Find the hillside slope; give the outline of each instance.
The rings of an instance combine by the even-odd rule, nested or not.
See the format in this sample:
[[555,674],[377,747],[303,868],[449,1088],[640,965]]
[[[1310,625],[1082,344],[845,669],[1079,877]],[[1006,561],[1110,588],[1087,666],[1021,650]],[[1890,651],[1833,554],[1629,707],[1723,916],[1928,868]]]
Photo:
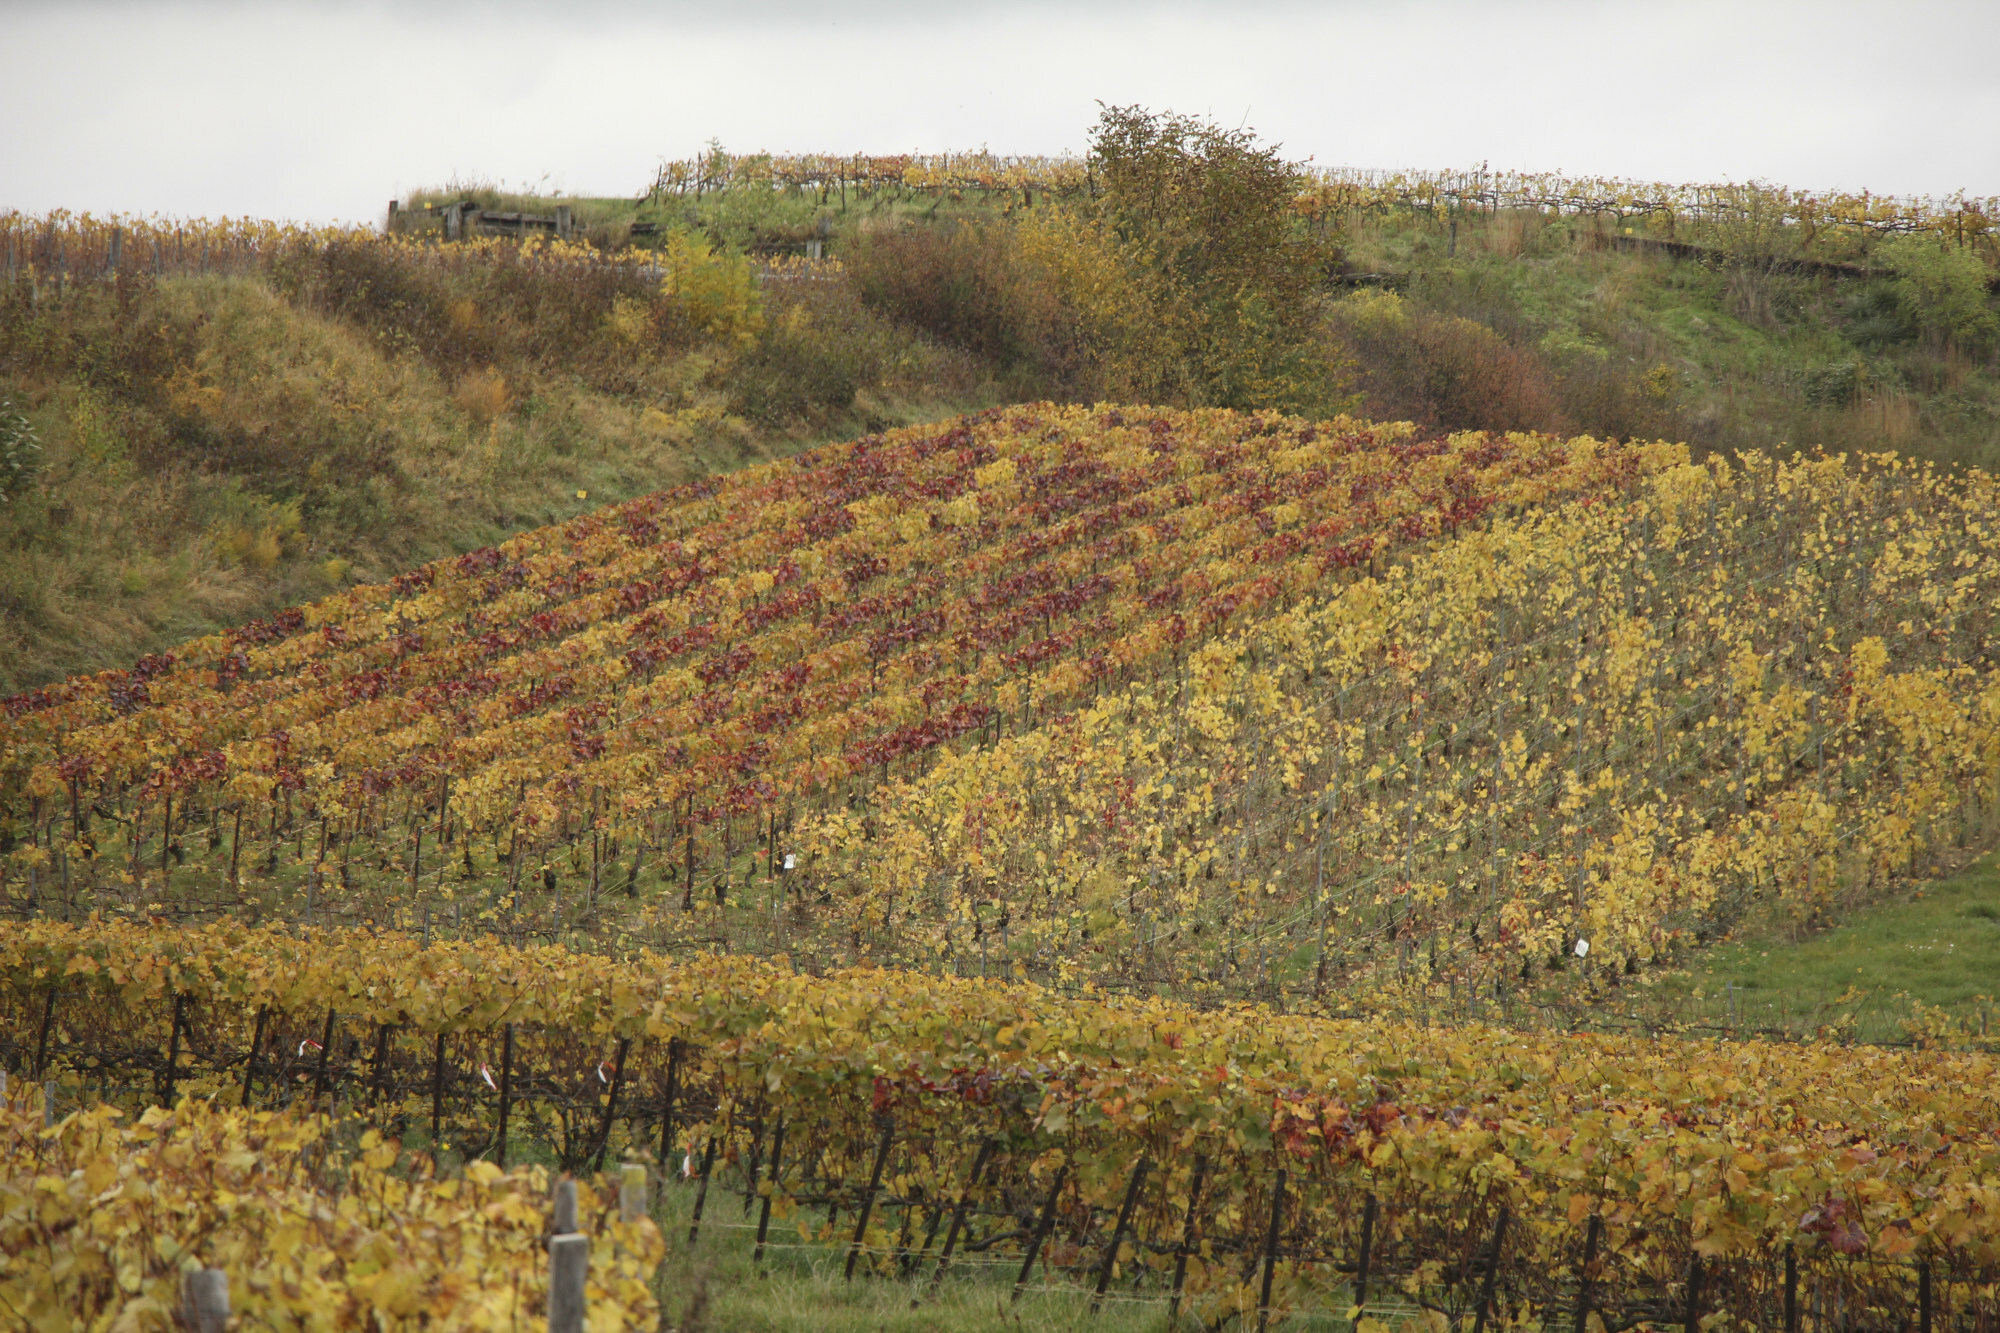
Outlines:
[[[242,621],[688,478],[787,454],[818,440],[990,400],[968,360],[871,316],[846,292],[824,284],[767,282],[753,331],[695,318],[651,276],[594,253],[554,258],[510,248],[441,252],[346,235],[291,234],[227,225],[128,238],[116,281],[15,268],[0,292],[0,688],[12,691],[121,662]],[[111,226],[74,221],[50,228],[74,273],[102,269]],[[756,280],[748,268],[719,258],[696,266],[751,294]],[[0,248],[42,230],[0,217]]]
[[1405,428],[1236,414],[1038,406],[863,439],[607,509],[100,674],[8,700],[0,793],[15,843],[7,894],[20,907],[458,926],[502,935],[776,952],[1154,989],[1415,1008],[1538,993],[1596,996],[1759,913],[1820,922],[1876,895],[1947,842],[1982,839],[1992,817],[2000,707],[1990,683],[1995,488],[1899,460],[1687,461],[1684,449],[1522,435],[1419,438]]
[[[727,158],[673,168],[641,202],[568,200],[591,243],[443,242],[435,224],[387,239],[267,226],[125,220],[116,282],[103,282],[117,229],[103,219],[0,217],[9,259],[0,323],[0,691],[131,660],[184,639],[665,484],[834,439],[1004,401],[1148,401],[1410,420],[1427,432],[1471,429],[1677,440],[1705,449],[1884,448],[1955,464],[2000,464],[2000,350],[1992,233],[1978,202],[1817,199],[1764,186],[1717,189],[1444,174],[1375,182],[1286,165],[1251,138],[1139,116],[1140,128],[1182,135],[1182,161],[1131,151],[1124,120],[1103,148],[1140,182],[1170,169],[1206,207],[1152,236],[1114,188],[1121,176],[1075,163]],[[536,213],[555,203],[472,189],[434,195]],[[1245,219],[1191,247],[1182,233],[1211,216]],[[1169,257],[1213,252],[1229,259],[1215,273]],[[1237,168],[1254,168],[1264,193],[1244,198]]]

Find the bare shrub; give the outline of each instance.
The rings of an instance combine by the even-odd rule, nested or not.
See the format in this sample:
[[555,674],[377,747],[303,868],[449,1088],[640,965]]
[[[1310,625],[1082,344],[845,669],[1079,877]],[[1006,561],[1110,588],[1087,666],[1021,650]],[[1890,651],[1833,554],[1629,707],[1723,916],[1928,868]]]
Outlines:
[[495,370],[487,368],[468,372],[460,376],[454,387],[453,398],[457,405],[478,424],[487,426],[505,414],[511,402],[505,377]]

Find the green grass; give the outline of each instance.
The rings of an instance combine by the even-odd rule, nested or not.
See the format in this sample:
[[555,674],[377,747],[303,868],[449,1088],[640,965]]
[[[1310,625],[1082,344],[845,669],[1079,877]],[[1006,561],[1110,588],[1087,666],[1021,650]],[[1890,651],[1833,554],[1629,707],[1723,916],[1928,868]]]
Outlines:
[[1804,1036],[1825,1028],[1860,1041],[1908,1041],[1917,1035],[1912,1026],[1930,1035],[1977,1041],[1988,1034],[2000,985],[2000,857],[1989,855],[1946,877],[1916,887],[1894,900],[1858,910],[1836,927],[1794,939],[1777,929],[1749,930],[1710,949],[1691,969],[1658,980],[1641,1006],[1687,1023],[1745,1032],[1774,1031]]
[[[870,1272],[865,1257],[852,1281],[845,1279],[845,1245],[801,1241],[797,1217],[772,1221],[762,1272],[753,1261],[757,1210],[744,1208],[742,1194],[722,1191],[719,1178],[708,1194],[699,1238],[690,1246],[687,1231],[695,1190],[684,1183],[658,1190],[654,1214],[664,1229],[670,1251],[655,1281],[664,1306],[663,1326],[684,1333],[794,1333],[983,1333],[1007,1330],[1090,1330],[1094,1333],[1167,1333],[1168,1287],[1154,1275],[1138,1290],[1122,1275],[1097,1313],[1091,1313],[1091,1279],[1086,1270],[1068,1275],[1041,1265],[1017,1304],[1010,1299],[1020,1260],[1013,1248],[955,1263],[934,1295],[929,1291],[936,1250],[906,1278],[885,1258],[886,1271]],[[1343,1291],[1314,1291],[1296,1299],[1301,1309],[1271,1323],[1294,1333],[1345,1330]],[[1185,1307],[1178,1328],[1199,1327]],[[895,1213],[877,1214],[877,1222],[895,1225]],[[806,1215],[815,1228],[823,1219],[816,1208]],[[1085,1270],[1096,1258],[1077,1257]]]
[[[1360,220],[1347,237],[1350,269],[1404,275],[1411,306],[1471,318],[1536,354],[1559,387],[1567,426],[1598,433],[1661,433],[1712,448],[1820,445],[1832,450],[1891,448],[1952,463],[2000,466],[2000,349],[1992,345],[1948,354],[1920,339],[1906,321],[1893,317],[1894,284],[1886,272],[1870,276],[1789,273],[1720,262],[1712,264],[1612,246],[1587,220],[1504,215],[1462,220],[1454,245],[1440,224],[1403,214]],[[1663,368],[1662,397],[1623,395],[1602,393],[1606,381],[1630,383]]]

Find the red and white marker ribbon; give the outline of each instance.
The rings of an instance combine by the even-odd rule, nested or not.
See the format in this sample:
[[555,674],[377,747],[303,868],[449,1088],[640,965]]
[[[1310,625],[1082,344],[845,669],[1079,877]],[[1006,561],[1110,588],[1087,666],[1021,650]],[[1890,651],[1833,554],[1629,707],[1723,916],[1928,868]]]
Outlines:
[[486,1064],[482,1063],[480,1066],[480,1075],[485,1082],[497,1092],[498,1088],[491,1074],[490,1067]]

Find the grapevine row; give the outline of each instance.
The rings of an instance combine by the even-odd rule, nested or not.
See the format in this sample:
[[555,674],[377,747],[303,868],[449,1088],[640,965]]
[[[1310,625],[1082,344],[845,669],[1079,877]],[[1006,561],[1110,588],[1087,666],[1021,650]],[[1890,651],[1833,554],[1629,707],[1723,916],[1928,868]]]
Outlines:
[[[1148,978],[1335,983],[1350,995],[1414,985],[1489,992],[1497,976],[1534,973],[1582,939],[1598,952],[1582,969],[1610,985],[1757,910],[1822,921],[1943,845],[1985,829],[2000,768],[2000,702],[1983,676],[1993,650],[1994,499],[1990,485],[1894,462],[1751,459],[1657,472],[1620,504],[1589,500],[1435,543],[1390,572],[1249,628],[1194,654],[1185,676],[1129,687],[1061,727],[942,762],[931,774],[883,789],[866,811],[818,817],[800,838],[839,885],[842,909],[906,955],[1056,957],[1103,949],[1088,970]],[[1431,954],[1413,976],[1411,943]]]
[[[36,923],[0,946],[0,1057],[29,1065],[52,995],[58,1003],[38,1074],[111,1095],[139,1069],[138,1048],[174,1051],[177,1097],[326,1106],[333,1096],[409,1139],[435,1114],[433,1061],[452,1068],[444,1137],[489,1149],[499,1073],[514,1090],[514,1134],[571,1143],[572,1161],[649,1155],[721,1170],[754,1194],[769,1183],[808,1240],[845,1234],[816,1208],[855,1209],[881,1144],[899,1145],[885,1189],[914,1231],[964,1189],[980,1144],[1000,1163],[979,1199],[983,1227],[1008,1232],[1057,1187],[1055,1208],[1077,1244],[1100,1245],[1141,1160],[1149,1164],[1132,1261],[1164,1282],[1200,1161],[1205,1247],[1187,1289],[1212,1314],[1242,1306],[1279,1170],[1285,1174],[1284,1248],[1301,1283],[1355,1251],[1365,1211],[1379,1214],[1385,1268],[1413,1297],[1440,1300],[1437,1272],[1400,1260],[1475,1255],[1506,1209],[1515,1272],[1574,1275],[1586,1221],[1601,1237],[1606,1291],[1640,1305],[1671,1298],[1693,1253],[1746,1317],[1771,1293],[1756,1277],[1788,1249],[1876,1305],[1907,1300],[1911,1271],[1881,1261],[1918,1261],[1959,1294],[2000,1255],[1991,1056],[1581,1036],[1554,1041],[1477,1026],[1449,1030],[1056,994],[1025,985],[866,970],[816,977],[744,958],[614,960],[549,949],[423,945],[410,938]],[[900,1248],[892,1216],[863,1238],[886,1263]],[[759,1176],[781,1122],[790,1166]],[[345,1091],[326,1074],[330,1057],[346,1069]]]

